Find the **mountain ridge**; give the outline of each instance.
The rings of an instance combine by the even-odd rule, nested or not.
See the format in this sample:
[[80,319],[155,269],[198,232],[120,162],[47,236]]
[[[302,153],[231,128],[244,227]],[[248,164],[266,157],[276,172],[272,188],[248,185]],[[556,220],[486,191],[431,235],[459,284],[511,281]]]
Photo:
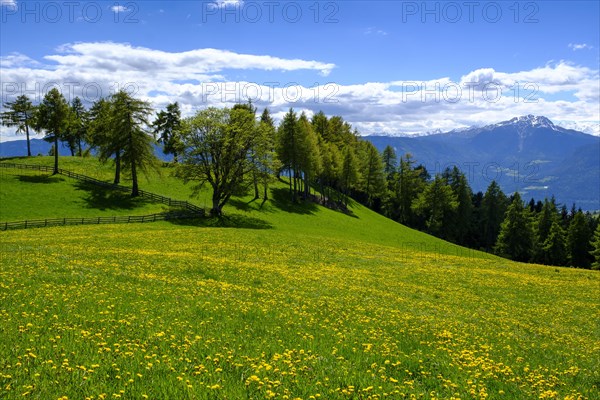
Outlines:
[[393,146],[399,156],[410,152],[418,163],[424,164],[431,174],[443,172],[446,167],[457,166],[465,172],[474,191],[484,191],[492,180],[496,180],[506,193],[520,192],[527,199],[533,197],[538,200],[554,195],[558,201],[569,206],[574,203],[586,210],[600,210],[600,138],[586,133],[562,127],[543,116],[526,115],[492,124],[425,136],[412,137],[366,136],[381,152],[388,145]]

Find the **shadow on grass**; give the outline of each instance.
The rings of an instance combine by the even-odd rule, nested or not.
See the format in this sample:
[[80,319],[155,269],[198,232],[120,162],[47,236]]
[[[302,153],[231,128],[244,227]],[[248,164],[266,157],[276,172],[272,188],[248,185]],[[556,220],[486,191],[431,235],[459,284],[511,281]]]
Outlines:
[[229,215],[218,217],[209,217],[190,219],[169,220],[169,222],[175,225],[219,228],[230,228],[253,229],[272,229],[273,225],[266,221],[257,218],[236,214]]
[[307,201],[295,202],[297,203],[292,202],[290,194],[288,189],[281,188],[271,189],[271,197],[270,201],[272,205],[282,211],[298,214],[311,215],[318,211],[318,205],[312,202]]
[[62,177],[54,175],[55,176],[49,175],[18,175],[19,182],[32,183],[38,183],[45,184],[60,183],[66,180]]
[[88,208],[103,210],[115,210],[119,209],[124,210],[133,210],[150,203],[150,201],[141,197],[133,198],[130,196],[130,192],[119,191],[106,188],[85,182],[79,182],[75,183],[75,187],[79,190],[87,192],[87,196],[82,199],[87,203]]

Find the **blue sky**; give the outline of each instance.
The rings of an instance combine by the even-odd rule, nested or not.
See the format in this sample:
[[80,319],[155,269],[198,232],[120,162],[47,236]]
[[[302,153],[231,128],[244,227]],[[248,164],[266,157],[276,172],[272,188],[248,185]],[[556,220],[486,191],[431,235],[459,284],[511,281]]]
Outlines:
[[[267,106],[279,117],[290,107],[310,113],[323,109],[328,114],[340,114],[363,133],[408,134],[491,123],[525,114],[545,115],[564,125],[598,134],[600,80],[598,74],[600,59],[599,1],[573,2],[550,1],[518,2],[475,1],[467,2],[357,1],[173,1],[41,2],[2,0],[0,47],[3,102],[28,89],[30,96],[39,98],[52,82],[68,97],[79,96],[93,102],[96,92],[107,94],[116,87],[126,86],[159,109],[172,101],[179,101],[188,115],[205,106],[227,106],[250,96],[259,107]],[[2,140],[9,139],[12,133],[3,127]]]

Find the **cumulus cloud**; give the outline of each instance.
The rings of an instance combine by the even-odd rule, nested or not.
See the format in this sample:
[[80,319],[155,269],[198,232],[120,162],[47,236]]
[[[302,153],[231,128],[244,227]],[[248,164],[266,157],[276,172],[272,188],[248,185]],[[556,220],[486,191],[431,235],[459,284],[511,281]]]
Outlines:
[[0,0],[0,7],[3,6],[5,6],[11,8],[15,8],[17,7],[17,3],[16,0]]
[[[321,110],[330,115],[341,115],[363,134],[406,134],[453,129],[496,122],[527,114],[544,115],[556,121],[600,121],[598,106],[600,100],[598,71],[563,61],[528,70],[507,72],[488,68],[466,71],[456,82],[447,76],[424,81],[406,79],[387,82],[374,81],[348,85],[338,84],[332,76],[324,77],[336,69],[334,64],[311,60],[287,59],[266,55],[241,54],[220,49],[197,49],[184,52],[168,52],[121,43],[76,43],[63,46],[38,62],[22,54],[10,54],[2,58],[3,99],[23,93],[38,93],[37,101],[52,87],[59,87],[68,98],[78,96],[89,102],[120,89],[131,91],[138,97],[150,101],[157,110],[174,101],[180,102],[184,115],[191,115],[195,110],[211,106],[228,106],[251,99],[259,109],[269,107],[275,118],[281,118],[290,107],[308,114]],[[241,71],[252,77],[253,70],[270,71],[269,79],[254,82],[250,79],[233,79],[231,73]],[[320,82],[311,86],[298,85],[285,76],[287,71],[302,71],[311,82]]]

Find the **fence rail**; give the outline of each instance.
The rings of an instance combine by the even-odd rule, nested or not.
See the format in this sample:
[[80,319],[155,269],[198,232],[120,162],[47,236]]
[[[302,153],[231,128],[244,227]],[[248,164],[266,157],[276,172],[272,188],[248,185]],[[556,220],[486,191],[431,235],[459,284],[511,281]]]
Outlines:
[[[195,218],[206,215],[204,209],[186,201],[177,200],[143,190],[139,190],[140,197],[147,198],[160,203],[185,210],[184,212],[172,212],[153,214],[141,216],[87,217],[89,218],[62,218],[31,220],[12,222],[0,222],[0,230],[53,226],[93,224],[120,223],[130,223],[149,222],[179,219]],[[70,171],[62,169],[58,169],[58,173],[65,176],[114,190],[125,191],[129,191],[132,189],[125,186],[110,183]],[[54,172],[54,168],[42,165],[7,163],[0,163],[0,168],[9,168],[35,170],[47,172]]]
[[125,216],[103,217],[71,218],[62,218],[44,219],[30,220],[11,222],[0,222],[0,230],[20,229],[56,226],[79,225],[92,225],[105,224],[128,223],[138,223],[162,221],[181,219],[189,219],[198,217],[198,213],[192,213],[186,212],[184,213],[161,213],[138,216]]

